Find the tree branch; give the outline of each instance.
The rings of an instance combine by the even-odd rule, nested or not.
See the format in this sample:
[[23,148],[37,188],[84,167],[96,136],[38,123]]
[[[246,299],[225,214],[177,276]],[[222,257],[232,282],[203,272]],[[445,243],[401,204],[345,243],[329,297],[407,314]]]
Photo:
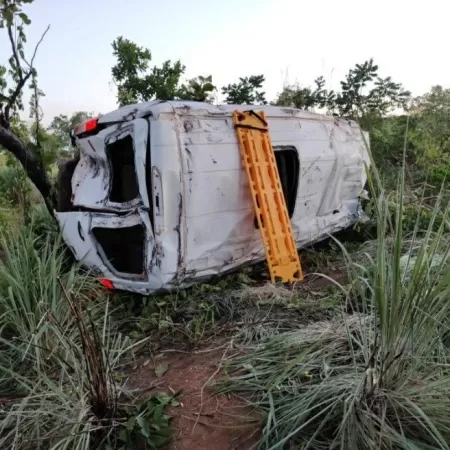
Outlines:
[[[12,107],[15,103],[27,81],[28,81],[31,76],[33,72],[33,64],[39,47],[50,28],[49,24],[47,28],[43,33],[34,50],[32,58],[29,64],[24,57],[23,59],[28,66],[30,70],[23,76],[22,70],[19,61],[18,69],[20,72],[20,80],[17,85],[13,93],[8,100],[4,111],[4,115],[5,123],[9,125],[10,119],[10,111]],[[10,38],[12,39],[11,43],[13,52],[18,59],[16,48],[16,45],[12,36],[12,31]],[[8,33],[10,29],[8,26]]]
[[35,48],[33,54],[30,64],[25,59],[24,60],[27,64],[29,66],[30,70],[32,70],[34,61],[35,58],[39,47],[46,35],[50,28],[50,25],[48,25],[46,29],[42,35]]
[[47,208],[52,216],[53,216],[56,203],[56,194],[52,184],[46,173],[42,168],[36,157],[12,132],[4,127],[0,125],[0,145],[13,154],[19,161],[25,170],[28,176],[44,198]]
[[30,71],[20,80],[10,98],[9,98],[4,111],[4,117],[7,124],[11,123],[10,122],[10,110],[16,101],[26,83],[32,74],[32,71]]
[[22,81],[23,77],[22,67],[21,66],[19,57],[17,51],[17,47],[16,42],[14,38],[11,25],[8,25],[7,29],[9,37],[14,58],[17,66],[17,70],[19,77],[19,81]]

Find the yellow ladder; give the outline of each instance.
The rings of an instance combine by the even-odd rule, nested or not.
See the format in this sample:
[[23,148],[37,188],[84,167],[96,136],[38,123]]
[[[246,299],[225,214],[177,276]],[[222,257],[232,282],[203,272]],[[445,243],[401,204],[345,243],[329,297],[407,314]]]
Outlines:
[[270,137],[267,123],[264,112],[244,111],[234,111],[233,119],[237,132],[238,141],[243,162],[249,181],[252,196],[257,219],[262,238],[272,283],[279,281],[286,282],[302,281],[303,277],[300,262],[282,189]]

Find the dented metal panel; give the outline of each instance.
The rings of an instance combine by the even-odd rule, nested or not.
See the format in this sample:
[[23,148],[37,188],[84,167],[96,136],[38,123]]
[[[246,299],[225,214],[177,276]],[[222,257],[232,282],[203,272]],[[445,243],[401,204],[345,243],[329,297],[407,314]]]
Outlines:
[[[128,124],[112,126],[91,137],[79,140],[77,144],[80,149],[80,160],[75,170],[72,180],[73,202],[74,206],[99,210],[118,211],[126,211],[133,208],[142,207],[149,208],[149,200],[146,185],[146,159],[148,140],[148,121],[140,119]],[[119,203],[110,200],[112,177],[112,166],[107,154],[107,146],[127,137],[132,137],[134,150],[134,161],[137,179],[139,184],[139,195],[134,199],[125,203]]]
[[[58,218],[64,227],[64,238],[78,259],[84,258],[84,264],[112,281],[117,288],[144,293],[184,286],[242,265],[262,260],[264,256],[259,230],[255,226],[255,218],[247,178],[242,166],[236,134],[232,121],[232,112],[237,109],[245,110],[254,109],[251,105],[215,105],[193,102],[166,102],[154,101],[125,107],[102,116],[98,123],[111,124],[96,135],[76,141],[82,155],[72,180],[75,208],[89,210],[82,212],[58,213]],[[291,221],[297,248],[320,240],[353,223],[362,215],[358,199],[366,181],[364,164],[368,159],[360,128],[355,122],[288,108],[258,106],[266,115],[275,152],[288,146],[296,149],[299,158],[300,170],[295,208]],[[98,222],[108,227],[124,227],[141,222],[147,229],[145,243],[146,265],[144,279],[115,272],[97,249],[90,232]],[[109,197],[112,181],[106,145],[128,134],[132,136],[139,195],[132,201],[124,203],[110,202]],[[86,239],[79,237],[78,222]]]
[[57,213],[56,215],[62,230],[63,237],[68,246],[72,251],[76,259],[82,262],[85,266],[90,268],[95,273],[102,274],[104,269],[103,264],[96,251],[95,246],[91,238],[90,230],[92,217],[90,213],[86,212],[67,212],[63,213]]
[[[237,150],[237,140],[231,121],[220,117],[188,121],[192,126],[182,128],[181,134],[185,150],[182,155],[187,200],[186,216],[188,232],[187,271],[194,273],[198,276],[216,274],[252,260],[261,260],[264,254],[259,232],[254,225],[254,214],[247,180]],[[337,120],[302,120],[292,116],[288,117],[267,117],[274,147],[293,146],[297,150],[300,160],[300,177],[295,211],[291,221],[297,244],[304,245],[325,237],[330,233],[349,226],[358,216],[354,206],[346,203],[347,198],[357,199],[365,182],[361,158],[364,149],[359,128],[350,126],[345,120],[337,125]],[[347,165],[360,167],[359,182],[353,183]],[[347,187],[342,198],[342,189],[338,189],[335,196],[329,194],[336,191],[336,182],[344,183]],[[338,125],[344,130],[343,134],[331,131]],[[183,123],[187,121],[181,114],[178,120]]]
[[175,114],[152,115],[151,124],[151,156],[152,172],[158,171],[160,177],[157,181],[161,195],[161,207],[159,211],[159,216],[155,215],[158,211],[153,207],[153,215],[155,231],[157,232],[156,239],[160,243],[164,256],[161,270],[168,277],[179,280],[182,276],[184,269],[186,230],[184,206],[184,186],[181,174],[180,153],[181,149],[179,132]]

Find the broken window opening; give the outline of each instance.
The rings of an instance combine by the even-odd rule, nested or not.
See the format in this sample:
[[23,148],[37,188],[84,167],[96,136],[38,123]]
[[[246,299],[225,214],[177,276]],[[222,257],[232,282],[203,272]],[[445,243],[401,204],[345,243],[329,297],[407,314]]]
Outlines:
[[278,147],[274,147],[274,152],[283,192],[288,211],[289,218],[292,218],[295,208],[297,196],[299,178],[300,168],[300,164],[298,154],[296,148],[293,146],[283,146]]
[[111,185],[109,197],[111,202],[120,203],[125,203],[133,200],[139,195],[139,187],[136,172],[133,143],[132,137],[129,135],[112,143],[105,146],[111,169]]
[[145,269],[144,265],[145,257],[145,228],[141,224],[124,228],[104,228],[96,227],[92,229],[94,237],[108,261],[107,261],[116,272],[140,275],[144,273]]
[[[291,219],[294,214],[297,196],[300,170],[300,163],[296,147],[288,145],[289,146],[274,146],[274,153],[284,197],[287,207],[289,218]],[[254,222],[255,228],[259,229],[257,218],[255,217]]]

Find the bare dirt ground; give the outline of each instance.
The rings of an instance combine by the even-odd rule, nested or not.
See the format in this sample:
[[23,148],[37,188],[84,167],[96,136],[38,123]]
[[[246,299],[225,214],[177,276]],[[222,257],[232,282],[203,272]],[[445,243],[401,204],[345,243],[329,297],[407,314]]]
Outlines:
[[[143,395],[161,391],[181,392],[179,399],[180,405],[176,407],[171,407],[168,413],[172,418],[172,427],[176,430],[168,450],[248,450],[257,443],[260,436],[260,427],[257,413],[244,404],[243,400],[234,396],[216,395],[210,385],[212,381],[220,378],[220,364],[226,350],[226,345],[221,348],[214,350],[203,349],[192,352],[173,351],[163,352],[151,362],[144,361],[133,373],[130,377],[130,387],[144,389]],[[156,376],[155,369],[163,366],[167,367],[167,371],[160,377]]]
[[[172,426],[175,432],[168,450],[249,450],[255,447],[261,435],[261,422],[257,412],[247,405],[244,400],[235,396],[217,395],[211,385],[212,382],[225,376],[220,366],[224,358],[232,356],[236,349],[230,349],[229,343],[231,338],[228,333],[226,336],[216,336],[213,342],[208,342],[208,348],[202,348],[189,351],[185,349],[163,349],[154,357],[141,360],[129,375],[129,387],[141,390],[141,396],[154,394],[160,391],[179,393],[180,406],[169,408],[168,414],[172,417]],[[344,270],[334,268],[326,274],[330,279],[311,275],[306,278],[300,289],[306,293],[325,289],[335,281],[339,283],[346,283],[346,274]],[[158,377],[156,373],[161,366],[166,371]]]

